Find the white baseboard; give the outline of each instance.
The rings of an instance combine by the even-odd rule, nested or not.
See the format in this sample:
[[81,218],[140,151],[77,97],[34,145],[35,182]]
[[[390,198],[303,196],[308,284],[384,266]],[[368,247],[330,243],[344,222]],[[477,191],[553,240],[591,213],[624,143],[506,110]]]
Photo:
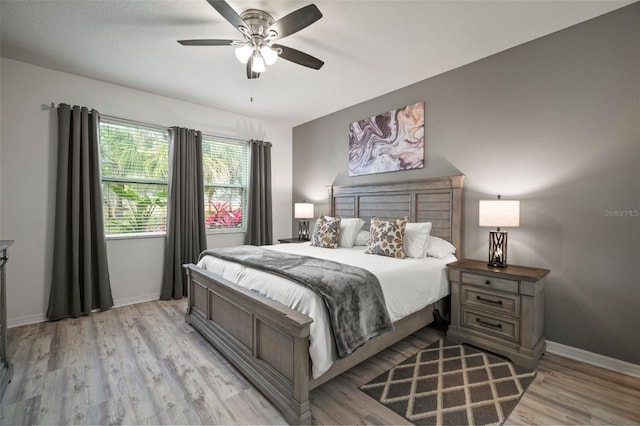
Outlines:
[[[48,321],[47,320],[45,312],[40,314],[36,314],[13,318],[9,318],[7,321],[7,328],[11,328],[26,325]],[[114,300],[114,307],[119,307],[134,304],[155,300],[158,300],[160,296],[160,292],[128,298]]]
[[548,352],[586,363],[631,376],[640,378],[640,365],[635,364],[609,357],[573,347],[546,340],[546,343]]
[[9,318],[7,321],[7,328],[11,328],[25,325],[43,322],[47,320],[44,312],[41,314],[37,314],[24,316],[13,318]]
[[155,300],[158,300],[160,297],[160,292],[156,292],[158,293],[154,293],[127,298],[114,300],[114,307],[119,307],[134,304]]

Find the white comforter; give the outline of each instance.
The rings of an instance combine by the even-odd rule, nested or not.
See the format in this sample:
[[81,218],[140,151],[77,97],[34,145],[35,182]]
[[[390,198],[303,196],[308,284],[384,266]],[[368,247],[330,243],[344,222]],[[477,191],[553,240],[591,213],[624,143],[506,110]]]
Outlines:
[[[327,259],[367,269],[379,278],[391,321],[394,322],[423,308],[449,294],[449,288],[445,265],[457,259],[452,255],[444,259],[431,258],[419,259],[397,259],[381,256],[364,254],[364,247],[329,249],[313,247],[308,243],[299,244],[282,244],[264,247],[273,250]],[[281,277],[206,255],[197,265],[202,268],[213,272],[237,284],[277,301],[310,317],[314,320],[310,327],[310,352],[313,378],[318,377],[328,369],[336,358],[333,340],[325,306],[320,296],[311,290]]]

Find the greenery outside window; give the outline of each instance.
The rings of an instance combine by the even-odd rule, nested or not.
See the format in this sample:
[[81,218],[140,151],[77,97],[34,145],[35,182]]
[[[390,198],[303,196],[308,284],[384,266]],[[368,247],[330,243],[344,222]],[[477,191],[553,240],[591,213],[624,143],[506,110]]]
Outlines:
[[167,129],[102,116],[100,124],[100,144],[103,199],[103,208],[106,236],[164,233],[166,229],[168,175],[168,133]]
[[247,142],[224,139],[211,136],[203,135],[203,170],[204,184],[205,218],[207,233],[236,232],[243,232],[246,228],[245,223],[247,198],[249,151]]

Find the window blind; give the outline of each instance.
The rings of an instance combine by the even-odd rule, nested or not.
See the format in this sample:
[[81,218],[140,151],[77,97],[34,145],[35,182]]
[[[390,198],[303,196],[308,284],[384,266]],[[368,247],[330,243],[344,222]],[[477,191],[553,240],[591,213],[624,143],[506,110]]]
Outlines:
[[168,130],[123,120],[102,117],[100,124],[100,143],[104,217],[106,234],[110,236],[128,234],[165,232],[166,228],[166,215],[168,172]]
[[245,226],[249,162],[249,151],[247,142],[227,140],[227,139],[203,135],[203,167],[206,228],[208,232],[224,232],[244,230]]

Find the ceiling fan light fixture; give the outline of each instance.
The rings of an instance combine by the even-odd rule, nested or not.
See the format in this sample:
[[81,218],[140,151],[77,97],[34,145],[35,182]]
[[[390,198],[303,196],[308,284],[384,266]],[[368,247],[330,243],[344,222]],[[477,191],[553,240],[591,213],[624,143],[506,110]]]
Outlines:
[[266,71],[265,63],[262,57],[259,52],[256,51],[253,55],[252,62],[251,70],[256,73],[261,73]]
[[265,45],[261,47],[260,51],[262,58],[263,56],[264,62],[268,65],[273,65],[276,61],[278,57],[278,52],[274,49],[269,46]]
[[244,64],[246,64],[252,55],[254,51],[252,47],[248,45],[243,45],[245,46],[240,46],[235,48],[235,54],[238,60]]
[[324,62],[310,55],[295,49],[278,44],[271,44],[276,40],[289,36],[307,27],[322,18],[322,14],[315,4],[310,4],[294,11],[276,21],[269,13],[258,9],[248,9],[239,14],[224,0],[206,0],[220,15],[242,34],[244,40],[222,39],[207,39],[177,40],[182,46],[235,46],[235,55],[240,62],[245,65],[247,78],[252,79],[258,78],[260,74],[266,71],[266,66],[274,64],[280,56],[285,60],[310,68],[318,70],[323,66]]

